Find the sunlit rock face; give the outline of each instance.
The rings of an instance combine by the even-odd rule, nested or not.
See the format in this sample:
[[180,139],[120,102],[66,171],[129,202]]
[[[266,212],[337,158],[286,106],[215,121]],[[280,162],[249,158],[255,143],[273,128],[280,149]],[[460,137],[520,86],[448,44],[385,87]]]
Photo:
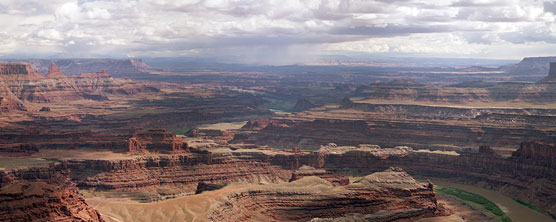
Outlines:
[[34,103],[47,103],[59,101],[64,102],[74,100],[90,100],[101,101],[108,100],[108,96],[113,95],[128,95],[140,92],[156,92],[158,89],[139,84],[127,79],[119,79],[113,78],[105,71],[93,73],[82,73],[78,75],[69,77],[63,74],[55,63],[51,65],[47,76],[42,76],[31,68],[29,64],[0,64],[0,96],[16,102],[26,101]]

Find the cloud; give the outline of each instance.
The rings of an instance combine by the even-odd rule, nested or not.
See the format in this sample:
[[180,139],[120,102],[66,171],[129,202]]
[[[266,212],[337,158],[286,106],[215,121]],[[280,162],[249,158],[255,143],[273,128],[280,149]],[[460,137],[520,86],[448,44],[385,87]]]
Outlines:
[[455,0],[437,1],[415,0],[208,0],[56,0],[49,1],[31,0],[26,1],[0,0],[1,43],[7,47],[0,50],[0,56],[18,55],[22,52],[37,52],[41,55],[72,57],[108,56],[113,57],[162,55],[166,56],[192,54],[237,57],[242,54],[249,61],[265,62],[293,60],[284,58],[307,59],[317,54],[342,51],[406,53],[443,53],[449,56],[462,51],[479,54],[486,50],[508,44],[519,47],[532,43],[536,46],[555,44],[556,29],[554,25],[556,6],[555,2],[500,0]]

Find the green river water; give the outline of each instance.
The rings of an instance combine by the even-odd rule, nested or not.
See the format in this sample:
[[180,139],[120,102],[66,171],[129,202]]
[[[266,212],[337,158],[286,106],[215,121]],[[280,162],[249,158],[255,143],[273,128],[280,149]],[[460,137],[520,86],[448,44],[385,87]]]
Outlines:
[[442,186],[447,187],[452,187],[474,193],[482,196],[497,204],[514,222],[552,222],[556,221],[549,216],[541,213],[516,202],[510,197],[506,196],[501,193],[494,190],[485,189],[478,187],[473,186],[454,183],[441,180],[435,180],[431,180],[433,184]]

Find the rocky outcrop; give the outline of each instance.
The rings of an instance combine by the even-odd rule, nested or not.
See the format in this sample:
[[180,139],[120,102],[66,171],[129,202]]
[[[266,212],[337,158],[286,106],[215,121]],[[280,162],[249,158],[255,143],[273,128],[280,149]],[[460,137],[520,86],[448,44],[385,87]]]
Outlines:
[[236,134],[230,143],[242,143],[274,146],[292,149],[298,147],[313,149],[317,149],[322,145],[332,142],[342,145],[354,145],[368,143],[368,138],[371,134],[369,127],[364,121],[356,120],[319,119],[312,121],[292,121],[282,120],[277,123],[274,119],[265,124],[268,121],[261,121],[257,127],[251,127],[258,123],[246,124],[242,130],[262,127],[267,126],[253,133],[248,131],[240,134]]
[[65,165],[71,170],[74,179],[80,188],[89,188],[105,190],[131,190],[155,187],[162,185],[190,186],[192,193],[199,182],[222,184],[230,182],[237,182],[241,181],[253,183],[287,181],[291,175],[291,171],[285,170],[278,166],[273,166],[264,161],[265,156],[251,156],[247,155],[236,157],[206,153],[202,154],[193,154],[180,155],[148,156],[117,160],[86,160],[64,161]]
[[552,56],[553,57],[526,57],[521,60],[518,64],[511,66],[507,67],[506,73],[510,75],[521,75],[525,74],[536,77],[541,77],[546,74],[549,70],[549,63],[556,62],[556,57]]
[[61,71],[60,73],[59,67],[55,64],[51,64],[48,71],[47,75],[44,77],[49,78],[53,78],[55,79],[60,78],[64,78],[66,77]]
[[309,99],[303,98],[299,98],[296,103],[292,109],[294,111],[298,112],[306,110],[317,107],[319,106],[315,104],[308,100]]
[[51,111],[50,107],[43,107],[38,111],[41,112],[50,112]]
[[[354,147],[350,150],[342,148],[345,152],[335,152],[329,149],[297,157],[295,161],[296,164],[306,164],[318,168],[324,168],[333,172],[344,172],[348,168],[348,173],[357,172],[365,173],[383,170],[390,166],[403,168],[413,175],[436,177],[452,179],[458,182],[475,184],[498,190],[509,195],[533,204],[548,212],[552,215],[556,215],[556,208],[553,204],[556,196],[556,168],[554,164],[554,146],[531,142],[526,142],[509,158],[504,158],[498,155],[494,155],[483,147],[484,152],[459,155],[453,152],[449,153],[439,153],[414,151],[403,148],[398,152],[375,150],[370,149],[366,150]],[[288,167],[292,164],[292,160],[276,156],[280,160],[274,163]]]
[[[556,136],[552,133],[552,127],[556,122],[556,109],[528,108],[475,108],[404,104],[380,104],[360,102],[354,102],[346,98],[338,111],[330,114],[314,113],[298,114],[261,121],[259,122],[273,124],[253,127],[257,122],[248,123],[236,133],[231,143],[246,143],[286,148],[317,149],[322,145],[332,142],[339,145],[376,144],[383,147],[410,146],[415,148],[438,149],[445,149],[450,148],[455,150],[472,149],[487,144],[493,147],[515,147],[523,141],[530,140],[545,142],[552,142],[556,140]],[[392,135],[400,135],[393,139]],[[321,119],[312,120],[317,117]]]
[[222,188],[226,186],[226,184],[215,184],[211,183],[199,182],[196,189],[195,194],[199,194],[205,191],[217,190]]
[[[556,168],[556,148],[554,145],[544,144],[537,142],[533,141],[529,141],[520,144],[520,148],[512,154],[513,159],[527,160],[535,163],[540,165],[544,165],[550,167]],[[555,178],[556,180],[556,175],[553,175]]]
[[147,151],[146,144],[144,144],[135,137],[130,137],[132,138],[129,138],[127,143],[128,147],[128,153],[133,153],[131,154],[138,153],[143,153]]
[[431,184],[418,183],[405,172],[397,170],[372,174],[355,183],[337,187],[332,186],[329,182],[318,177],[305,177],[287,184],[259,186],[234,192],[227,196],[227,201],[213,208],[209,215],[209,219],[215,221],[246,221],[250,220],[261,221],[309,221],[315,218],[332,218],[339,217],[349,214],[358,213],[376,216],[383,215],[384,211],[393,213],[379,221],[391,221],[403,219],[415,220],[421,217],[433,216],[443,214],[443,208],[437,204],[436,198]]
[[104,71],[91,74],[85,73],[76,76],[66,77],[58,68],[55,64],[52,64],[46,77],[42,76],[33,70],[30,65],[22,64],[0,64],[0,96],[14,100],[27,101],[37,103],[47,103],[57,101],[65,101],[89,99],[90,100],[108,100],[107,95],[127,95],[142,92],[157,92],[158,89],[148,86],[142,85],[128,79],[114,79],[109,74]]
[[548,76],[539,81],[538,83],[547,84],[551,84],[556,83],[556,62],[550,62],[549,65]]
[[70,172],[66,169],[64,165],[54,163],[44,167],[30,167],[14,169],[4,169],[0,170],[0,221],[69,221],[103,221],[99,213],[87,204],[73,182],[69,179]]
[[[62,131],[50,129],[41,130],[33,127],[19,130],[11,129],[0,129],[0,152],[5,152],[9,150],[14,150],[22,145],[31,145],[37,149],[73,149],[81,147],[87,147],[97,149],[104,149],[116,151],[125,151],[127,138],[125,135],[119,135],[94,132],[87,130],[74,130]],[[47,124],[46,127],[49,128],[56,124]]]
[[304,165],[298,169],[293,172],[291,177],[290,182],[301,179],[301,178],[311,176],[315,176],[326,180],[330,182],[333,186],[348,185],[349,183],[349,178],[343,175],[329,172],[324,169],[317,169],[313,167]]
[[[260,118],[262,119],[254,120],[250,120],[240,129],[245,130],[260,130],[265,128],[269,126],[270,125],[276,126],[280,126],[280,124],[278,121],[269,119],[270,118]],[[288,126],[286,125],[285,125],[283,126]]]
[[13,59],[11,60],[0,60],[0,63],[23,63],[30,64],[32,68],[36,70],[41,74],[46,74],[48,71],[51,64],[59,66],[61,71],[71,76],[80,74],[81,73],[93,73],[99,70],[105,70],[117,77],[130,77],[148,75],[148,72],[154,70],[140,59]]
[[91,221],[104,221],[98,212],[89,206],[75,187],[51,184],[40,181],[34,182],[25,181],[7,185],[0,188],[0,221]]
[[17,80],[21,81],[28,80],[26,81],[34,80],[38,80],[43,78],[42,76],[32,69],[30,65],[26,64],[21,64],[13,63],[11,64],[6,64],[0,65],[0,76],[2,80]]
[[11,99],[3,97],[0,97],[0,113],[4,113],[21,112],[27,111],[27,110],[23,104],[19,101],[15,99]]
[[143,153],[149,151],[153,152],[166,153],[170,153],[174,154],[186,152],[189,147],[187,143],[178,138],[175,134],[164,129],[149,129],[151,130],[139,131],[135,132],[132,137],[128,141],[128,153]]

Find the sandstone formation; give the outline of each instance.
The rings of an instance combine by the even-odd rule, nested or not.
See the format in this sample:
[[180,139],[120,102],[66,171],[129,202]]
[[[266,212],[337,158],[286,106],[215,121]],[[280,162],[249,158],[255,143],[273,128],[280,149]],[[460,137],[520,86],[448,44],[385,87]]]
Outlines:
[[346,169],[357,170],[364,172],[373,172],[377,170],[382,170],[389,166],[402,167],[412,174],[416,175],[446,178],[451,178],[459,182],[482,184],[488,188],[495,189],[535,205],[548,212],[552,215],[556,215],[556,208],[553,204],[556,196],[556,169],[554,165],[553,146],[532,142],[526,142],[509,158],[505,158],[489,153],[473,153],[461,155],[411,151],[404,151],[397,154],[388,151],[387,159],[380,151],[376,151],[356,149],[341,153],[327,151],[323,152],[314,152],[306,156],[297,158],[296,163],[301,164],[306,164],[316,167],[322,167],[333,172],[342,172]]
[[[482,108],[459,106],[447,106],[420,104],[406,104],[376,103],[361,101],[355,101],[345,98],[341,106],[326,112],[315,110],[292,114],[287,117],[278,117],[249,122],[235,134],[234,139],[229,143],[245,143],[287,148],[317,149],[322,145],[332,142],[340,145],[375,144],[386,147],[402,146],[407,145],[415,148],[460,150],[467,149],[476,149],[480,146],[487,144],[493,147],[514,147],[523,141],[530,140],[548,143],[555,141],[556,137],[552,132],[556,119],[556,110],[546,108]],[[399,135],[394,140],[392,135]]]
[[188,148],[188,144],[177,138],[175,134],[164,129],[153,129],[149,130],[143,131],[138,131],[134,133],[132,137],[128,141],[128,153],[143,153],[147,151],[165,153],[172,153],[174,154],[186,152]]
[[30,67],[32,66],[25,64],[19,64],[15,63],[17,64],[8,64],[0,65],[0,75],[4,81],[9,80],[7,81],[12,81],[16,80],[21,81],[28,80],[26,81],[37,80],[44,78]]
[[318,106],[316,105],[310,101],[305,98],[299,98],[296,103],[292,109],[292,110],[297,112],[302,111],[316,107]]
[[270,185],[248,188],[229,194],[226,202],[213,208],[209,215],[209,219],[215,221],[246,221],[250,220],[269,221],[309,221],[315,218],[332,218],[355,213],[365,214],[378,219],[377,221],[392,221],[406,219],[414,220],[421,217],[428,217],[443,214],[443,208],[438,205],[431,184],[418,183],[406,173],[398,170],[372,174],[353,184],[335,187],[325,180],[318,177],[305,177],[288,184]]
[[50,184],[41,181],[37,182],[26,182],[15,183],[7,185],[0,188],[0,221],[85,221],[89,222],[98,221],[104,221],[96,210],[88,206],[75,187],[67,187]]
[[17,101],[27,101],[35,103],[47,103],[55,101],[66,101],[83,99],[98,100],[107,100],[107,95],[118,94],[133,94],[144,91],[151,92],[157,91],[158,89],[141,85],[129,80],[119,79],[114,79],[104,71],[91,74],[84,73],[73,77],[65,77],[54,64],[50,68],[48,76],[44,77],[33,70],[30,65],[22,64],[0,64],[0,96]]
[[[544,144],[538,142],[530,141],[521,143],[521,144],[519,149],[513,153],[512,158],[519,159],[527,160],[540,165],[544,165],[548,167],[556,168],[556,148],[554,145]],[[556,176],[556,175],[552,175],[556,177]]]
[[62,72],[71,76],[80,74],[81,73],[93,73],[99,70],[105,70],[117,77],[131,77],[135,76],[148,75],[148,72],[154,70],[140,59],[21,59],[17,60],[0,60],[0,63],[25,63],[30,64],[33,69],[38,70],[39,73],[44,74],[48,72],[50,65],[54,64],[58,66]]
[[[0,184],[9,184],[27,181],[51,181],[59,177],[57,172],[71,171],[71,178],[80,188],[107,191],[119,191],[147,189],[160,186],[176,186],[191,195],[197,190],[199,183],[222,184],[237,182],[259,183],[293,181],[292,183],[317,180],[321,181],[306,192],[298,193],[296,186],[281,189],[279,185],[268,189],[240,192],[230,196],[230,202],[212,214],[211,218],[217,220],[227,216],[239,220],[252,219],[291,220],[310,220],[315,217],[323,218],[336,217],[351,213],[369,214],[369,218],[378,217],[374,214],[377,209],[389,210],[384,212],[387,218],[416,218],[425,214],[430,216],[433,208],[422,209],[418,202],[424,200],[433,201],[430,196],[423,197],[425,190],[432,189],[429,185],[416,183],[402,172],[395,168],[386,173],[379,173],[368,176],[357,185],[345,185],[349,182],[340,173],[355,176],[384,170],[390,167],[401,167],[412,174],[427,177],[441,177],[467,183],[477,183],[529,202],[554,215],[556,210],[553,205],[556,187],[556,169],[554,165],[554,146],[531,142],[525,142],[509,159],[494,155],[485,147],[481,148],[482,152],[465,154],[419,151],[406,147],[386,148],[370,145],[348,146],[340,146],[333,144],[322,146],[320,150],[312,153],[264,152],[259,151],[222,153],[196,152],[178,155],[144,156],[132,157],[124,159],[97,159],[53,160],[61,163],[47,168],[27,169],[7,171],[0,174]],[[364,196],[387,198],[413,197],[412,192],[422,193],[408,206],[406,202],[374,201],[366,198],[354,200],[348,198]],[[267,200],[274,198],[288,204],[277,206]],[[352,211],[331,206],[340,206],[356,204]],[[385,207],[376,208],[378,203],[398,203]],[[310,193],[320,189],[318,184],[328,184],[318,194]],[[388,187],[390,194],[378,193],[383,187]],[[311,196],[310,200],[303,200],[295,195]],[[387,207],[401,206],[403,209]],[[413,206],[413,210],[407,210],[409,206]],[[300,209],[315,209],[306,211]],[[238,209],[250,209],[246,211]]]
[[301,179],[301,178],[311,176],[315,176],[326,180],[335,186],[346,185],[350,184],[349,183],[349,178],[345,176],[340,174],[336,174],[329,172],[324,169],[317,169],[313,167],[304,165],[298,169],[293,172],[291,177],[290,182]]
[[[342,145],[355,145],[369,142],[368,137],[372,135],[369,126],[363,121],[341,120],[329,119],[318,119],[310,122],[306,121],[291,121],[283,120],[278,122],[273,120],[266,124],[264,120],[257,123],[247,124],[243,129],[247,132],[235,135],[231,143],[242,143],[264,145],[268,145],[292,149],[298,147],[317,149],[322,145],[332,142]],[[250,126],[265,127],[253,133],[246,129],[254,128]]]
[[51,111],[50,107],[43,107],[38,111],[43,112],[50,112]]
[[33,128],[21,129],[0,129],[0,153],[5,152],[27,152],[21,149],[22,146],[32,146],[35,150],[44,149],[73,149],[81,147],[84,147],[96,149],[103,149],[117,151],[122,151],[127,148],[126,145],[127,137],[123,135],[119,135],[95,132],[88,130],[80,130],[80,129],[61,131],[60,130],[48,129],[60,123],[54,123],[46,125],[47,129]]
[[61,71],[60,73],[59,67],[55,64],[51,64],[48,71],[47,75],[44,77],[49,78],[64,78],[66,77]]
[[208,191],[222,189],[220,188],[227,186],[224,184],[215,184],[211,183],[199,182],[196,189],[195,194],[199,194],[205,191]]
[[157,156],[148,156],[117,160],[94,160],[64,161],[74,176],[74,180],[80,188],[88,188],[104,190],[131,190],[155,187],[163,185],[168,185],[190,187],[183,192],[195,192],[195,187],[200,182],[221,184],[231,182],[245,181],[250,183],[287,181],[291,175],[291,171],[284,170],[280,167],[271,165],[267,162],[259,160],[265,156],[253,156],[247,155],[236,157],[221,154],[217,155],[208,153],[202,154],[193,153],[185,155]]
[[85,201],[73,182],[68,178],[69,172],[63,165],[57,164],[52,164],[47,167],[36,167],[16,169],[4,169],[0,170],[0,221],[89,221],[104,221],[98,212],[89,206]]
[[551,84],[556,83],[556,62],[550,62],[549,69],[548,74],[549,72],[548,76],[539,81],[539,83],[547,84]]
[[2,97],[0,97],[0,113],[4,113],[21,112],[27,111],[23,104],[19,101],[17,99],[13,99]]

